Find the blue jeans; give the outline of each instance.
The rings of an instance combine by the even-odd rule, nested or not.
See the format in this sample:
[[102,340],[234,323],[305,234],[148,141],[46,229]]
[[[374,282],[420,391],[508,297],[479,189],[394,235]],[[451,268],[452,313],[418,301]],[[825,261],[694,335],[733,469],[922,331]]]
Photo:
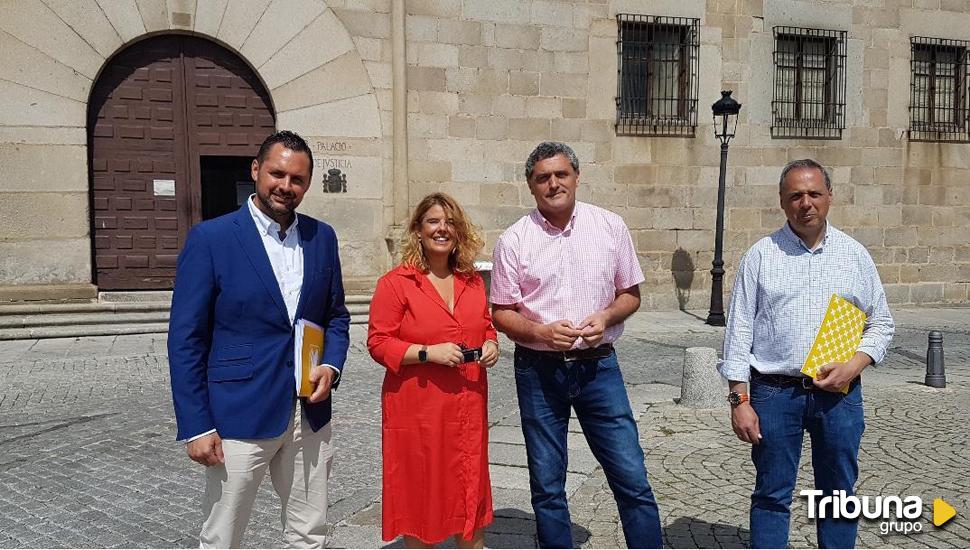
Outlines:
[[514,361],[517,392],[530,474],[531,499],[536,519],[539,546],[543,548],[574,548],[565,488],[567,464],[567,430],[570,417],[570,407],[574,408],[589,446],[603,468],[617,504],[628,548],[661,548],[662,537],[658,508],[648,480],[637,429],[615,353],[606,358],[566,362],[516,345]]
[[[827,497],[839,489],[852,496],[858,475],[858,453],[864,428],[863,401],[860,381],[854,381],[846,395],[818,390],[805,389],[800,386],[782,386],[751,373],[750,402],[758,416],[762,438],[760,444],[752,446],[752,458],[756,471],[756,485],[752,495],[750,516],[751,546],[755,548],[786,548],[788,544],[790,509],[801,452],[804,431],[810,433],[815,489],[822,490]],[[830,512],[827,519],[816,519],[817,539],[820,548],[854,548],[859,520],[833,519]]]

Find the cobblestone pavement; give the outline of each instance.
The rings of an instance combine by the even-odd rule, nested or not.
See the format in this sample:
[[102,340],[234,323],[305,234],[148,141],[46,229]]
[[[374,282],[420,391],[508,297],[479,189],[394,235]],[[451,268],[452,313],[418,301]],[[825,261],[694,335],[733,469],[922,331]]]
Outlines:
[[[174,441],[175,427],[170,403],[164,335],[0,342],[0,547],[196,547],[203,471],[185,457],[183,446]],[[899,327],[888,360],[865,375],[867,427],[862,446],[859,495],[918,495],[926,503],[922,533],[881,535],[878,522],[860,525],[859,547],[970,547],[970,493],[967,482],[970,411],[970,308],[899,310],[896,314]],[[695,314],[679,313],[638,313],[618,347],[651,478],[661,509],[667,545],[674,547],[738,547],[748,543],[747,510],[753,475],[747,447],[730,432],[727,407],[708,410],[676,406],[685,346],[720,347],[721,330],[705,326]],[[363,327],[354,326],[348,368],[335,402],[334,441],[337,450],[330,494],[334,547],[380,547],[380,434],[379,393],[383,370],[371,362],[363,346]],[[499,364],[490,374],[490,452],[496,519],[486,533],[489,547],[532,547],[535,543],[524,450],[516,405],[508,341]],[[570,434],[570,463],[567,481],[576,542],[587,548],[624,546],[616,509],[602,473],[574,422]],[[250,547],[280,546],[279,501],[264,482],[243,545]],[[948,387],[938,391],[922,385],[927,329],[944,329]],[[793,509],[792,546],[815,547],[814,531],[805,517],[805,500],[796,498]],[[929,503],[940,496],[956,507],[959,515],[940,530],[932,526]],[[797,489],[811,488],[811,467],[803,462]]]

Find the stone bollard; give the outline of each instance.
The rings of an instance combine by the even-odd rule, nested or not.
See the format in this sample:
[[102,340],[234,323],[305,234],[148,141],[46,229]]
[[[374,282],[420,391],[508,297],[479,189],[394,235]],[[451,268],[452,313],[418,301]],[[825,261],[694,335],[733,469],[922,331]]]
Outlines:
[[702,347],[692,347],[685,350],[680,405],[695,408],[714,408],[725,407],[727,394],[726,383],[716,369],[717,353],[715,349]]
[[946,384],[944,360],[943,341],[943,335],[941,331],[929,331],[928,338],[928,346],[926,356],[926,366],[925,385],[937,388],[945,388]]

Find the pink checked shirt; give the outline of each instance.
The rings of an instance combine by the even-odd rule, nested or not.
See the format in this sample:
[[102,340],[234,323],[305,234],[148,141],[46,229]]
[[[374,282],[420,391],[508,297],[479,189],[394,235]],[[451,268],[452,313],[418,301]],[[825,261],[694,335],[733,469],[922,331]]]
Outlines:
[[[492,303],[500,305],[519,304],[519,312],[528,319],[543,324],[565,319],[577,325],[590,314],[605,309],[614,301],[617,291],[639,285],[644,279],[627,226],[619,215],[596,206],[577,201],[572,218],[563,231],[546,220],[537,209],[520,219],[503,233],[494,247],[490,297]],[[613,343],[624,331],[622,322],[607,329],[602,343]],[[587,347],[583,339],[578,339],[573,348]],[[531,348],[547,350],[552,348],[530,343]]]

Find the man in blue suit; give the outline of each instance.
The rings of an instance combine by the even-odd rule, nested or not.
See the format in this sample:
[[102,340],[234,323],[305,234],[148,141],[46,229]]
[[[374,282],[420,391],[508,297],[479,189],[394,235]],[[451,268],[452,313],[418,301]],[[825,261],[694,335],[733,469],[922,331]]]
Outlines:
[[[330,225],[294,212],[311,183],[313,159],[305,140],[293,132],[281,131],[266,138],[250,168],[257,192],[237,211],[193,226],[179,257],[170,320],[168,346],[173,399],[180,440],[185,441],[189,458],[207,467],[200,542],[202,547],[238,547],[250,516],[258,487],[267,470],[281,500],[285,542],[292,547],[323,547],[326,533],[327,487],[332,462],[330,390],[336,387],[348,350],[349,313],[345,306],[336,235]],[[297,398],[293,371],[294,323],[303,317],[325,329],[325,347],[321,364],[310,372],[316,388],[310,398]]]

